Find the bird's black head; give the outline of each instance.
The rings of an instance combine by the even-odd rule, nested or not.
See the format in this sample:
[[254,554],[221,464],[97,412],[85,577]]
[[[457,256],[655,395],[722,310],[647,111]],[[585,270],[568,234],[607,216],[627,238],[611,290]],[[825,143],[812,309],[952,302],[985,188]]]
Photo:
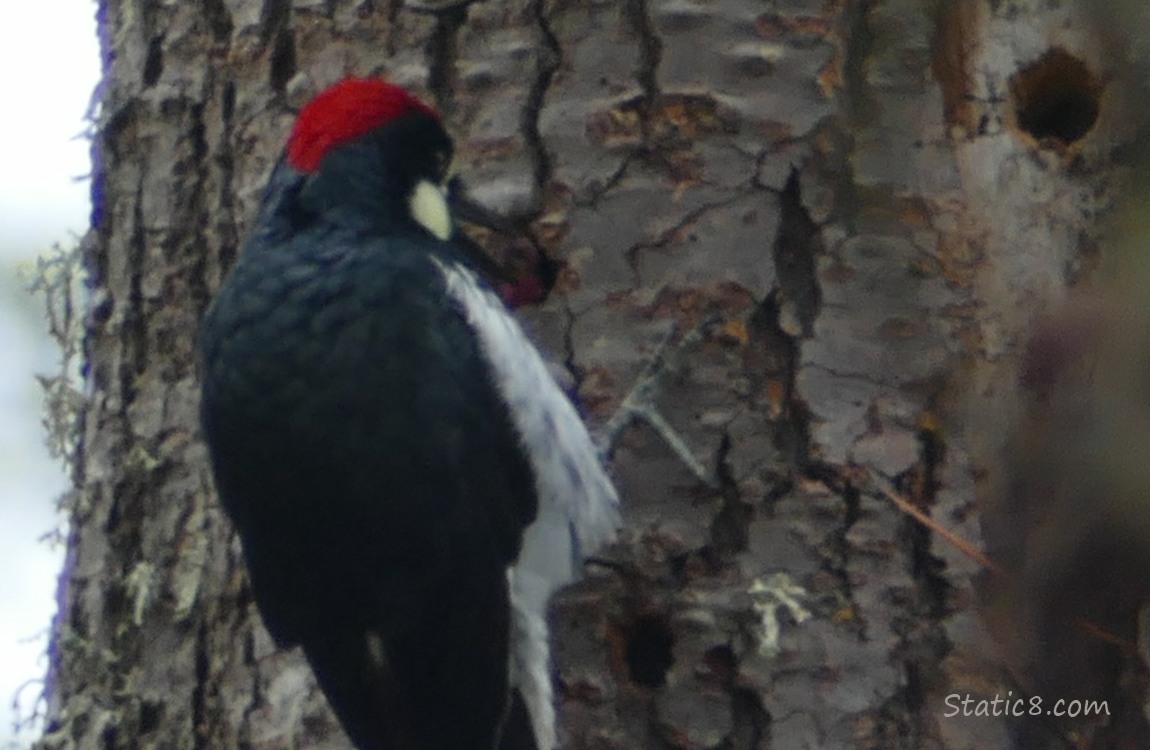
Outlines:
[[403,88],[377,78],[350,78],[335,84],[315,97],[301,110],[287,144],[286,159],[289,166],[308,177],[298,195],[302,208],[309,213],[344,212],[384,224],[415,221],[442,240],[451,234],[450,221],[443,190],[452,156],[452,143],[435,111]]

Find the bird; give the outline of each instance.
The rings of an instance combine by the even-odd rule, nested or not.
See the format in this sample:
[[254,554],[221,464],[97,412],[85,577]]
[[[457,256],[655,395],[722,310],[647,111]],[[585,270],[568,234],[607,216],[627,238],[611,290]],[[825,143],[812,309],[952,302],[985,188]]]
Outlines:
[[619,495],[577,408],[552,376],[544,359],[472,259],[447,202],[453,143],[435,109],[404,88],[380,77],[343,79],[318,94],[299,111],[238,258],[205,313],[200,327],[201,426],[220,503],[238,533],[256,606],[269,633],[280,647],[299,645],[346,734],[360,750],[491,750],[502,747],[510,696],[517,693],[529,719],[528,735],[537,750],[558,748],[546,611],[552,594],[581,576],[586,561],[615,538],[621,523]]

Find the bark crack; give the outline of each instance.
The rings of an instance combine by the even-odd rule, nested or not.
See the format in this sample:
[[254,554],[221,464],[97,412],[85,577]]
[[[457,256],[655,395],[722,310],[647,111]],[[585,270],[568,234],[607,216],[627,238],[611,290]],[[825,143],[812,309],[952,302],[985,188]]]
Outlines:
[[644,144],[650,147],[655,112],[660,93],[658,82],[658,69],[662,56],[662,41],[657,33],[655,24],[651,17],[648,0],[627,0],[622,12],[640,41],[639,67],[636,73],[637,81],[643,93],[643,100],[639,110],[641,131]]
[[[132,225],[128,241],[129,299],[121,301],[118,307],[125,340],[125,360],[120,369],[120,382],[122,407],[126,408],[135,398],[135,379],[148,369],[147,327],[140,314],[143,304],[142,277],[146,265],[147,243],[143,205],[144,186],[142,177],[136,188]],[[124,421],[125,429],[129,428],[129,421],[125,415]]]
[[[905,521],[906,531],[904,536],[911,576],[916,583],[917,604],[922,610],[914,626],[904,634],[906,685],[902,695],[909,723],[914,724],[916,736],[927,737],[931,730],[922,710],[929,691],[928,685],[936,681],[934,674],[939,671],[939,662],[952,648],[941,623],[946,614],[950,585],[944,574],[945,564],[931,553],[933,531],[907,517]],[[896,487],[924,510],[934,505],[939,485],[937,475],[944,459],[944,445],[938,434],[922,429],[919,434],[920,462],[897,481]]]
[[729,198],[704,204],[684,214],[675,224],[659,233],[655,238],[638,242],[633,245],[625,251],[628,264],[632,272],[632,290],[639,288],[642,283],[640,268],[641,260],[641,254],[646,251],[661,249],[674,244],[676,237],[687,228],[699,221],[709,213],[732,205],[742,198],[742,195],[736,195]]
[[713,518],[711,523],[708,550],[713,558],[710,563],[717,569],[722,562],[729,560],[747,549],[750,523],[754,512],[754,507],[743,499],[729,462],[728,458],[732,445],[730,434],[724,429],[716,456],[714,475],[717,483],[718,493],[722,500],[720,508]]
[[426,52],[429,60],[429,70],[428,87],[435,98],[439,111],[447,116],[454,110],[455,92],[457,85],[456,66],[458,54],[458,36],[467,19],[470,2],[450,6],[434,13],[436,23],[433,31],[428,40]]
[[212,33],[214,39],[217,44],[222,45],[226,48],[230,46],[230,41],[234,26],[231,14],[224,0],[204,0],[203,4],[205,20]]
[[552,162],[539,128],[539,119],[555,72],[559,69],[562,58],[561,45],[546,15],[545,0],[535,0],[532,13],[542,40],[536,60],[535,76],[529,89],[521,121],[522,136],[533,167],[533,176],[536,194],[531,202],[540,206],[552,173]]
[[618,168],[601,183],[596,183],[593,188],[573,198],[573,205],[583,208],[595,208],[598,204],[607,194],[621,183],[626,176],[635,157],[635,153],[628,153],[620,162]]
[[883,381],[876,377],[865,374],[839,371],[823,363],[813,362],[807,362],[802,367],[807,367],[824,372],[836,378],[863,383],[881,388],[891,388],[895,387],[893,384]]
[[799,170],[792,169],[779,199],[780,209],[780,223],[772,252],[781,295],[779,313],[788,319],[780,321],[780,327],[795,337],[808,338],[813,335],[813,325],[821,306],[821,290],[817,279],[815,259],[822,249],[820,231],[802,202]]
[[266,47],[281,31],[290,26],[291,8],[291,0],[265,0],[261,10],[259,22],[259,38],[261,45]]
[[191,697],[191,714],[194,743],[196,750],[207,750],[211,745],[208,729],[207,705],[208,683],[210,677],[211,655],[207,640],[207,622],[203,621],[197,631],[195,650],[195,685]]

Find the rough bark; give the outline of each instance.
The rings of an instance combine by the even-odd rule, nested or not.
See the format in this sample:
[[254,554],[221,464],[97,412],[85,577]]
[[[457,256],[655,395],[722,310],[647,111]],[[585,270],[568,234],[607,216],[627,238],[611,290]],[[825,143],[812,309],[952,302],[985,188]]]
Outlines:
[[[656,403],[712,481],[703,483],[645,420],[621,431],[614,464],[628,524],[621,541],[553,608],[561,716],[568,748],[1009,747],[1004,719],[945,717],[947,694],[987,698],[1020,690],[978,616],[973,581],[981,566],[890,502],[888,489],[977,545],[982,537],[976,499],[995,492],[991,478],[1015,412],[1018,351],[1035,311],[1054,303],[1096,267],[1095,218],[1112,197],[1119,149],[1131,139],[1131,105],[1120,82],[1123,50],[1068,0],[929,2],[922,0],[485,0],[474,2],[311,0],[102,0],[99,12],[106,62],[96,157],[95,221],[86,260],[94,288],[87,332],[88,393],[62,607],[54,643],[48,748],[346,748],[299,654],[275,651],[249,597],[236,541],[215,501],[196,422],[197,386],[193,344],[198,320],[236,253],[295,108],[340,76],[383,73],[434,100],[457,139],[461,172],[483,202],[524,222],[563,269],[549,301],[523,315],[543,345],[567,364],[594,425],[603,425],[661,345],[671,366]],[[1119,732],[1087,719],[1042,735],[1053,746],[1114,741]],[[1140,725],[1137,692],[1123,716]]]

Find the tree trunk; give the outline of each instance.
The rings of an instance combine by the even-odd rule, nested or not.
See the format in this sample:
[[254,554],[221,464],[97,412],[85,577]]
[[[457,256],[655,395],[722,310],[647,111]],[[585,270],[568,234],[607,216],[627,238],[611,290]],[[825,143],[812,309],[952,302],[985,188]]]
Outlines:
[[[486,205],[524,220],[562,270],[554,294],[522,315],[542,346],[568,365],[593,426],[603,426],[658,351],[669,367],[656,404],[706,476],[699,477],[646,418],[621,431],[613,462],[627,525],[621,539],[553,609],[562,732],[568,748],[1005,748],[1012,742],[1005,718],[950,716],[947,695],[985,699],[1037,689],[995,646],[979,614],[974,583],[983,566],[892,501],[902,499],[977,546],[982,542],[978,499],[995,500],[995,473],[1018,408],[1018,354],[1034,313],[1057,302],[1099,264],[1094,218],[1114,195],[1115,153],[1132,138],[1133,107],[1120,80],[1124,51],[1070,0],[786,0],[463,0],[207,0],[198,3],[102,0],[99,15],[105,63],[89,251],[88,391],[68,559],[52,656],[48,748],[347,748],[299,653],[277,651],[261,626],[245,580],[238,543],[216,501],[197,426],[197,322],[233,261],[296,108],[341,76],[383,74],[434,101],[456,138],[462,176]],[[1143,731],[1140,687],[1117,692],[1115,677],[1101,687],[1120,716],[1046,725],[1049,746],[1108,746]]]

